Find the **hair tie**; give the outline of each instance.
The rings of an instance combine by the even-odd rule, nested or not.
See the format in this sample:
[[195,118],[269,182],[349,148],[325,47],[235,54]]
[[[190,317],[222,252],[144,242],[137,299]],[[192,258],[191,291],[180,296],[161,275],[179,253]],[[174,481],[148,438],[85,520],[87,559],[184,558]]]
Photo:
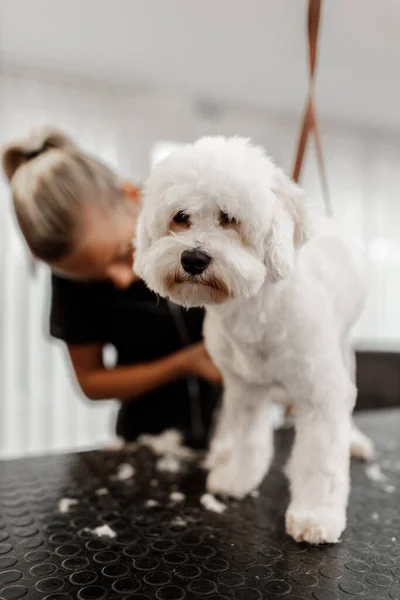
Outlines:
[[46,149],[46,145],[43,145],[41,148],[25,153],[26,158],[29,160],[33,159],[44,152]]

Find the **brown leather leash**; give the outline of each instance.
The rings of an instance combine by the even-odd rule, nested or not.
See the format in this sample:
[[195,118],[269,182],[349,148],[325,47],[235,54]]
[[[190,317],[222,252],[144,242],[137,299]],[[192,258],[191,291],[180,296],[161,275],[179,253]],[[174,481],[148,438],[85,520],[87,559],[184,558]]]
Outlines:
[[316,67],[318,48],[318,38],[321,8],[321,0],[309,0],[308,11],[308,28],[309,72],[309,89],[307,103],[303,117],[293,173],[293,178],[295,182],[299,181],[301,175],[307,143],[311,133],[313,134],[315,143],[318,168],[319,172],[326,211],[330,217],[332,214],[332,207],[330,199],[328,184],[323,156],[321,139],[315,105],[315,83]]

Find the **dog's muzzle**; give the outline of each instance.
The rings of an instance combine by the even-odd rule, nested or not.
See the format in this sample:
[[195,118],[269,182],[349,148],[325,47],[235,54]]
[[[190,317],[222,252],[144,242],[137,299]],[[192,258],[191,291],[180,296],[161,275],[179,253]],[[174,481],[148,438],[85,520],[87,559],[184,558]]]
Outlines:
[[195,249],[191,250],[186,250],[182,252],[181,259],[181,264],[185,272],[191,275],[199,275],[204,272],[209,265],[211,261],[211,257],[207,254],[200,250]]

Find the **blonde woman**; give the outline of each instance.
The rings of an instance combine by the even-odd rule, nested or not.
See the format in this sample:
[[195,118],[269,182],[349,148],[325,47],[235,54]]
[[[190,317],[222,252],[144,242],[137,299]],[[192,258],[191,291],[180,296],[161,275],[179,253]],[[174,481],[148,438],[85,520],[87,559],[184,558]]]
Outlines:
[[[42,129],[6,147],[2,155],[3,168],[11,186],[17,221],[27,244],[34,257],[47,263],[53,271],[50,328],[51,336],[65,341],[77,380],[84,394],[93,401],[117,397],[121,403],[116,428],[117,434],[130,442],[142,433],[158,433],[167,428],[177,428],[184,434],[187,443],[200,447],[206,444],[213,411],[219,391],[220,375],[210,360],[201,341],[203,313],[199,310],[184,311],[156,296],[134,275],[132,242],[138,205],[138,193],[132,186],[120,184],[115,174],[98,160],[84,153],[67,136],[56,130]],[[117,349],[117,366],[107,369],[103,363],[103,348],[110,343]]]

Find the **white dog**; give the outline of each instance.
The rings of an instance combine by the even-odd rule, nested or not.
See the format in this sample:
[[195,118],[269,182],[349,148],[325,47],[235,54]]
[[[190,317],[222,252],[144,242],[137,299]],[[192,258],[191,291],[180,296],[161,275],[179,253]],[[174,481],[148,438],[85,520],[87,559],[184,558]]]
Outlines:
[[[310,211],[301,189],[287,178],[265,155],[263,150],[240,138],[208,137],[174,152],[154,169],[145,186],[144,201],[137,232],[135,270],[152,290],[186,307],[207,306],[204,333],[207,350],[223,375],[225,391],[222,406],[207,462],[210,469],[207,486],[210,491],[241,498],[259,486],[267,472],[273,455],[273,437],[269,414],[274,401],[283,396],[295,404],[295,444],[287,472],[290,480],[291,502],[286,514],[287,532],[296,539],[312,543],[337,542],[345,527],[349,485],[349,465],[352,424],[351,415],[355,403],[354,356],[349,343],[349,333],[364,304],[365,290],[360,268],[351,251],[334,231],[332,225],[319,219]],[[366,458],[372,450],[370,441],[353,428],[354,453]]]

